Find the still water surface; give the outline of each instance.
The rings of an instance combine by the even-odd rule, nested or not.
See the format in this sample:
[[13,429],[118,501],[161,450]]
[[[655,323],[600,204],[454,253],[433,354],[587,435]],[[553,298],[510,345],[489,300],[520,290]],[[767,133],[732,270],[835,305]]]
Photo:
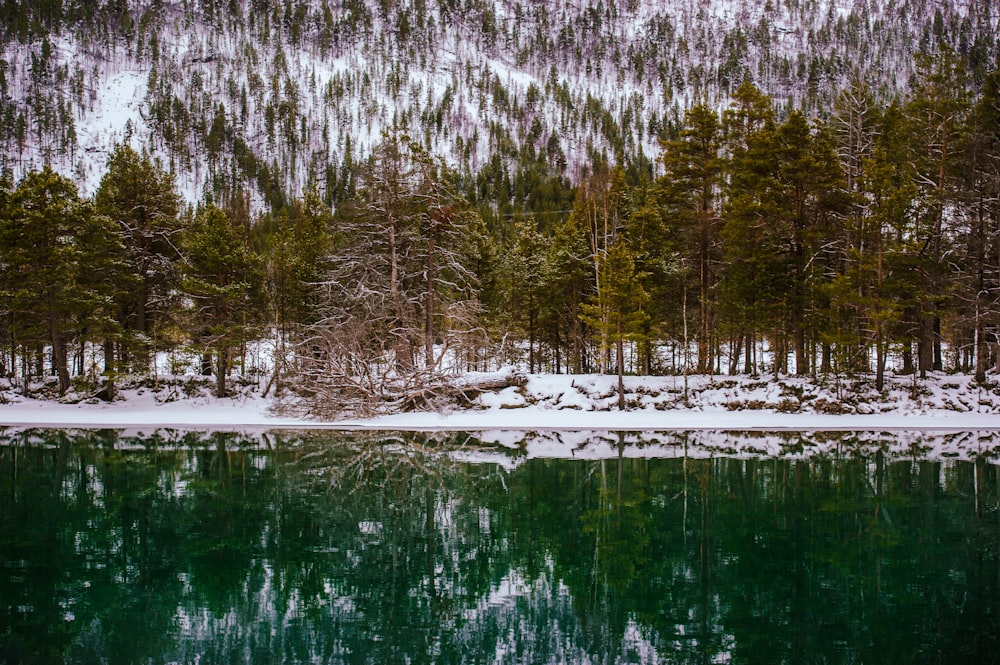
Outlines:
[[826,436],[815,450],[794,434],[776,434],[786,452],[771,456],[751,442],[717,446],[676,438],[647,445],[639,435],[579,435],[569,459],[534,457],[532,440],[487,444],[471,436],[320,433],[258,435],[192,434],[137,438],[114,432],[0,432],[0,662],[213,663],[1000,663],[1000,476],[995,455],[967,451],[997,448],[967,440],[963,459],[952,459],[924,437],[901,454],[895,434]]

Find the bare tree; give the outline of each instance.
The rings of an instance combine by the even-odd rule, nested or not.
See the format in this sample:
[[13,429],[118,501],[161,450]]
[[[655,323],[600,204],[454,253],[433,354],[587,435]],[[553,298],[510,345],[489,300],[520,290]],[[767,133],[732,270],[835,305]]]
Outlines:
[[479,222],[469,206],[450,186],[445,168],[405,137],[384,139],[358,174],[359,195],[341,210],[339,229],[341,240],[330,258],[331,269],[321,284],[321,320],[310,326],[298,348],[302,390],[307,396],[307,410],[321,415],[370,414],[413,408],[436,408],[444,397],[452,397],[460,352],[468,342],[480,342],[484,333],[478,324],[477,280],[466,267]]

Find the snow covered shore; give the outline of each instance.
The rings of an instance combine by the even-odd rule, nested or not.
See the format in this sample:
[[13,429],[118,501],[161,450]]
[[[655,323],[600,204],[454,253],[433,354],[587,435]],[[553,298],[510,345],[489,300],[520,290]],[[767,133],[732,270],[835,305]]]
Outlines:
[[689,377],[686,396],[683,377],[626,377],[627,410],[617,411],[616,377],[595,375],[530,375],[526,384],[480,395],[471,408],[397,414],[367,419],[321,421],[275,414],[272,400],[261,397],[257,386],[245,386],[236,397],[220,399],[211,396],[207,384],[193,390],[179,391],[180,379],[160,385],[124,389],[112,403],[77,397],[63,400],[26,398],[9,389],[0,391],[0,426],[22,426],[232,429],[325,428],[407,430],[708,430],[729,429],[777,430],[1000,429],[1000,385],[978,386],[966,375],[933,374],[926,379],[894,377],[880,395],[868,384],[851,381],[823,382],[791,377]]

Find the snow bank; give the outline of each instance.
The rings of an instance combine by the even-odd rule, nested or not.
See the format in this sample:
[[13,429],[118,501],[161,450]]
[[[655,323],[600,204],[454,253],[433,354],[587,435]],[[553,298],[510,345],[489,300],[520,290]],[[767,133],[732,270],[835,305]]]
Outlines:
[[935,374],[919,382],[910,377],[894,377],[881,394],[864,382],[820,382],[801,378],[689,377],[686,395],[683,377],[626,377],[626,411],[617,411],[616,377],[598,375],[530,375],[525,385],[482,394],[473,408],[440,413],[406,413],[363,420],[319,421],[276,414],[272,400],[261,397],[259,385],[244,386],[237,397],[220,399],[211,396],[207,385],[184,391],[176,381],[125,390],[111,404],[92,399],[72,403],[25,398],[10,388],[0,391],[0,425],[78,427],[176,427],[198,429],[334,428],[346,429],[441,430],[739,430],[773,430],[1000,429],[1000,386],[980,387],[967,376]]

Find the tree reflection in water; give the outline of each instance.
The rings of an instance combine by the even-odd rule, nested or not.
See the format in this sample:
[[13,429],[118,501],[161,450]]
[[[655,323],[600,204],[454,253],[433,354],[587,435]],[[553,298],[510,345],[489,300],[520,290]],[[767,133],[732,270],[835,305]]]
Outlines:
[[[279,432],[260,435],[173,433],[141,437],[113,431],[5,431],[0,455],[0,662],[321,662],[344,663],[731,662],[996,662],[1000,653],[1000,482],[996,464],[980,453],[996,450],[992,435],[949,434],[947,443],[970,459],[924,458],[942,444],[934,435],[783,433],[536,434],[501,446],[467,434]],[[536,457],[537,450],[568,451],[587,460]]]

